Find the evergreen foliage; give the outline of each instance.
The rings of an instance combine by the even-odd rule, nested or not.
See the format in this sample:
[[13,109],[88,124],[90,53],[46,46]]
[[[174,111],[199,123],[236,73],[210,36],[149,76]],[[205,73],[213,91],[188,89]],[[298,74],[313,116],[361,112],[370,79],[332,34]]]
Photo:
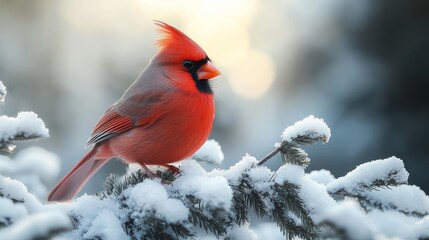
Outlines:
[[[124,176],[110,175],[105,182],[103,191],[96,195],[84,195],[71,204],[44,205],[19,181],[0,176],[0,239],[46,239],[58,237],[68,239],[98,239],[102,240],[119,239],[198,239],[202,236],[213,236],[219,239],[253,239],[249,223],[267,221],[275,223],[285,239],[374,239],[396,237],[403,239],[429,239],[429,197],[416,186],[407,185],[408,174],[401,159],[393,157],[362,164],[345,176],[335,179],[328,171],[306,174],[304,170],[310,163],[310,159],[303,146],[320,142],[326,143],[330,136],[330,130],[322,120],[311,116],[284,130],[281,142],[276,144],[274,151],[259,161],[248,155],[227,170],[217,169],[207,172],[193,160],[182,162],[180,174],[168,169],[155,171],[159,179],[151,179],[147,173],[141,170],[128,173]],[[23,125],[30,125],[37,128],[17,127],[11,131],[0,125],[0,131],[18,133],[0,139],[0,145],[3,151],[11,151],[16,140],[36,138],[45,134],[44,122],[34,122],[34,115]],[[273,171],[262,165],[279,153],[284,164],[278,169]],[[383,219],[398,219],[393,228],[386,228]],[[4,100],[5,92],[0,85],[0,101]],[[400,231],[405,224],[409,231]]]
[[[194,228],[201,228],[207,233],[211,233],[218,237],[225,237],[230,229],[249,223],[249,211],[254,211],[258,218],[268,217],[276,223],[287,239],[298,237],[305,239],[314,239],[318,236],[319,226],[311,218],[299,194],[300,186],[287,181],[280,183],[274,181],[275,173],[271,173],[271,178],[264,182],[270,188],[258,188],[255,183],[249,175],[249,170],[262,167],[256,162],[243,171],[236,186],[230,181],[230,186],[233,191],[232,209],[218,208],[214,209],[204,205],[202,200],[192,195],[183,196],[175,194],[170,194],[169,198],[178,198],[189,210],[189,220],[181,223],[170,223],[158,218],[153,214],[148,214],[145,219],[138,221],[139,224],[144,223],[145,229],[138,226],[132,216],[132,211],[122,220],[124,228],[129,235],[137,239],[176,239],[186,237],[196,237]],[[311,144],[321,141],[326,141],[326,137],[311,131],[303,135],[299,135],[290,142],[283,141],[277,151],[281,153],[285,163],[289,163],[306,167],[310,160],[304,150],[298,147],[302,145]],[[106,179],[104,191],[99,194],[102,198],[115,197],[125,209],[129,207],[125,203],[127,198],[123,195],[123,191],[146,180],[149,176],[141,170],[139,170],[121,179],[113,174]],[[165,181],[173,182],[176,176],[172,172],[168,171],[159,171],[155,173]]]

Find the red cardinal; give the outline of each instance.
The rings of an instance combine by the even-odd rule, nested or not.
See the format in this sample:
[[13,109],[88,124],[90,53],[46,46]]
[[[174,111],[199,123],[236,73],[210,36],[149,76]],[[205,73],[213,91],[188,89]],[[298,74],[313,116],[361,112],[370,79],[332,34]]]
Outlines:
[[83,158],[58,184],[51,192],[48,201],[64,201],[72,199],[80,190],[93,174],[112,158],[119,158],[128,163],[139,163],[149,174],[154,175],[147,169],[146,165],[159,165],[172,168],[169,164],[189,157],[199,149],[209,136],[214,118],[215,106],[212,90],[208,81],[220,74],[203,49],[183,33],[171,26],[159,21],[154,22],[165,36],[157,42],[159,50],[136,80],[127,90],[120,99],[109,108],[97,123],[87,144],[94,146]]

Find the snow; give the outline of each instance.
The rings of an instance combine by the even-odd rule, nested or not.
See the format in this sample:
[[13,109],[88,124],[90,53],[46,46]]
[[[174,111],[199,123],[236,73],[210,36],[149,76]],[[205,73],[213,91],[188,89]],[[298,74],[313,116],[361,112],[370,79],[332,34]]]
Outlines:
[[39,147],[30,147],[19,151],[13,160],[6,156],[0,156],[0,174],[20,181],[27,187],[28,191],[40,199],[45,199],[48,192],[46,186],[52,183],[56,180],[60,170],[59,161],[59,157],[55,154]]
[[[108,230],[116,235],[120,235],[120,229],[118,229],[117,223],[122,215],[126,214],[125,209],[121,209],[117,199],[106,198],[102,199],[96,196],[83,194],[85,195],[78,198],[73,202],[63,203],[58,203],[53,205],[55,208],[67,213],[72,217],[76,219],[77,223],[75,223],[76,228],[61,235],[67,239],[83,239],[83,235],[88,234],[88,235],[102,235],[107,234]],[[95,233],[98,227],[101,227],[99,234]],[[117,221],[112,220],[113,216],[116,216]],[[88,237],[87,239],[97,239]],[[112,228],[109,230],[105,229],[107,228]],[[102,224],[109,224],[108,226]]]
[[[64,209],[73,214],[77,214],[83,217],[80,217],[90,222],[92,222],[102,210],[106,209],[106,205],[107,206],[109,201],[106,199],[101,200],[96,196],[95,196],[84,194],[84,195],[76,199],[72,204],[68,203],[59,203]],[[113,207],[115,206],[110,206]]]
[[5,198],[0,198],[0,226],[4,224],[4,225],[8,225],[15,222],[19,219],[20,219],[28,215],[27,209],[22,205],[14,204],[11,199]]
[[410,216],[407,216],[399,212],[395,211],[387,211],[373,210],[367,214],[368,219],[368,223],[372,225],[376,228],[378,232],[383,233],[387,237],[397,237],[401,239],[411,239],[410,236],[414,235],[414,226],[418,220],[418,218]]
[[429,198],[419,187],[415,186],[405,185],[400,186],[393,187],[387,188],[382,188],[375,191],[371,191],[363,192],[362,195],[366,197],[372,205],[379,206],[382,210],[395,209],[403,212],[410,213],[417,213],[423,215],[429,215]]
[[389,158],[380,160],[376,160],[366,163],[360,165],[343,177],[341,177],[329,183],[327,187],[329,192],[334,193],[340,191],[345,191],[351,193],[356,193],[361,190],[363,186],[372,186],[375,181],[380,180],[386,181],[390,179],[398,183],[406,183],[408,179],[409,173],[405,170],[403,161],[400,159],[393,156]]
[[265,166],[259,166],[251,168],[250,167],[248,174],[252,182],[254,187],[258,190],[264,192],[271,192],[271,187],[274,183],[270,180],[273,176],[273,172]]
[[310,134],[312,137],[321,136],[324,138],[323,142],[327,143],[331,137],[331,133],[330,129],[327,125],[323,120],[324,119],[317,118],[311,115],[301,120],[296,122],[291,126],[287,127],[283,132],[282,136],[282,141],[292,142],[295,137],[301,136]]
[[269,222],[270,223],[261,223],[257,225],[253,228],[259,239],[264,240],[262,239],[279,240],[284,240],[285,238],[280,230],[276,224],[277,223],[273,223]]
[[1,80],[0,82],[0,103],[3,103],[5,99],[7,93],[6,88],[2,82]]
[[149,213],[150,214],[154,212],[158,215],[165,219],[167,222],[172,223],[187,220],[189,213],[189,211],[183,204],[180,200],[176,199],[169,198],[166,190],[162,184],[156,180],[152,180],[148,179],[138,184],[131,189],[127,189],[124,195],[129,198],[130,206],[133,206],[134,210],[135,210],[131,217],[138,219],[141,218]]
[[226,178],[222,176],[216,175],[209,175],[197,162],[193,161],[185,161],[181,166],[182,174],[173,182],[173,186],[184,196],[190,194],[195,196],[200,199],[201,199],[202,203],[209,207],[216,208],[223,208],[230,209],[232,202],[232,197],[233,193],[231,187],[230,187]]
[[17,164],[16,168],[20,168],[22,172],[27,172],[36,174],[45,184],[53,182],[58,177],[60,170],[60,160],[57,154],[46,150],[40,147],[31,147],[24,149],[17,153],[14,159]]
[[[43,206],[36,198],[35,196],[28,193],[26,186],[22,183],[16,180],[1,176],[0,177],[0,196],[1,196],[23,202],[22,204],[24,205],[29,213],[34,213],[42,210]],[[6,211],[4,206],[0,206],[0,211]]]
[[216,141],[212,139],[206,141],[202,147],[194,154],[193,158],[199,161],[206,162],[221,165],[224,159],[224,155],[221,148],[220,144]]
[[0,116],[0,139],[7,141],[12,140],[22,133],[24,137],[49,137],[49,132],[44,123],[34,112],[19,112],[16,118],[14,117]]
[[71,222],[67,214],[59,212],[42,212],[31,215],[26,218],[21,219],[11,226],[0,230],[0,239],[17,240],[28,240],[41,238],[47,236],[51,233],[59,230],[63,230],[71,228],[72,226]]
[[253,166],[257,164],[258,160],[254,157],[247,154],[242,158],[242,159],[234,165],[230,167],[227,171],[224,172],[225,176],[228,180],[230,184],[235,186],[239,185],[239,181],[244,171],[248,170],[249,169]]
[[117,216],[114,215],[111,211],[107,210],[102,210],[96,218],[95,218],[87,232],[83,235],[84,239],[99,239],[108,240],[127,239],[130,237],[125,233]]
[[[184,224],[197,234],[195,239],[218,239],[210,233],[206,233],[202,228],[193,228],[187,221],[189,217],[189,210],[186,206],[189,194],[199,199],[204,212],[209,214],[212,209],[223,208],[227,211],[234,211],[232,204],[233,192],[230,186],[238,186],[244,173],[250,180],[250,185],[264,194],[266,206],[270,209],[269,196],[274,195],[273,184],[282,184],[286,181],[299,186],[298,193],[311,219],[316,223],[327,223],[338,228],[344,235],[335,236],[350,239],[424,239],[429,237],[429,197],[417,186],[402,185],[385,188],[370,189],[374,182],[387,181],[406,184],[409,175],[400,159],[392,157],[363,164],[344,176],[337,179],[327,170],[321,170],[305,173],[304,167],[291,164],[284,164],[274,172],[265,166],[258,166],[256,157],[248,155],[227,170],[217,169],[208,172],[195,160],[184,161],[180,163],[180,173],[171,184],[161,184],[160,179],[147,179],[127,189],[119,196],[108,196],[104,198],[86,194],[72,202],[66,203],[42,204],[35,196],[44,199],[47,191],[45,185],[51,183],[57,177],[59,170],[59,161],[58,156],[41,148],[32,147],[22,150],[12,159],[6,156],[0,156],[0,232],[0,239],[34,239],[46,237],[53,232],[66,229],[72,229],[53,237],[53,239],[130,239],[124,229],[124,225],[131,222],[138,227],[134,236],[144,233],[148,218],[153,216],[163,219],[168,223]],[[230,239],[285,239],[275,223],[252,223],[252,227],[248,222],[242,226],[228,226],[226,237]],[[309,116],[283,132],[284,141],[292,140],[296,136],[309,133],[315,136],[325,136],[329,141],[330,131],[322,120]],[[220,163],[223,156],[219,143],[210,139],[194,158]],[[336,201],[328,194],[339,192],[359,195],[359,202],[356,198],[350,197]],[[286,213],[299,225],[303,224],[301,219],[291,212]],[[141,168],[137,165],[130,165],[127,175]]]
[[249,173],[248,174],[250,179],[251,179],[256,182],[263,181],[269,181],[272,176],[272,173],[270,169],[269,169],[265,166],[259,166],[257,167],[256,167],[249,169]]
[[242,239],[251,240],[257,240],[258,238],[258,237],[254,231],[249,228],[249,224],[245,224],[243,225],[235,228],[228,233],[228,238],[232,240],[244,240]]
[[336,207],[328,209],[324,217],[325,221],[334,225],[340,231],[345,231],[345,239],[357,240],[366,239],[374,239],[372,236],[374,235],[375,231],[370,222],[369,222],[365,213],[355,201],[350,200],[346,200],[338,204]]
[[337,205],[335,201],[327,192],[325,186],[314,181],[304,174],[304,169],[300,166],[295,165],[291,164],[286,164],[277,169],[274,181],[280,184],[286,181],[296,184],[300,186],[299,195],[302,199],[307,210],[310,216],[314,222],[318,223],[322,221],[322,217],[328,209],[334,208]]
[[312,171],[306,175],[309,177],[309,178],[318,183],[325,185],[327,185],[334,180],[335,180],[335,178],[331,173],[330,171],[323,169],[321,170],[316,170]]
[[290,164],[285,164],[278,169],[276,173],[275,182],[279,184],[281,184],[286,181],[290,182],[291,183],[300,184],[302,177],[303,179],[304,174],[304,170],[301,166]]
[[429,239],[429,214],[422,219],[417,222],[414,228],[414,234],[412,235],[413,239]]

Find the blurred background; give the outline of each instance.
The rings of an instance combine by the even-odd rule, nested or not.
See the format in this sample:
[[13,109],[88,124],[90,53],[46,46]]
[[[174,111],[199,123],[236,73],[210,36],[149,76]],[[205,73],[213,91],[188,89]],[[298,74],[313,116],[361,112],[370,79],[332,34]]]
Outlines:
[[[211,137],[220,142],[226,158],[221,168],[226,168],[238,161],[246,152],[259,159],[272,150],[284,128],[311,114],[324,119],[331,129],[332,137],[329,144],[306,147],[312,161],[307,171],[324,168],[330,170],[336,177],[340,177],[361,163],[394,155],[404,160],[406,169],[410,172],[410,181],[429,193],[429,93],[429,1],[378,1],[360,0],[303,1],[221,0],[214,1],[86,0],[0,0],[0,78],[9,90],[6,104],[0,107],[0,113],[14,116],[20,111],[34,111],[43,119],[50,130],[51,138],[19,145],[18,150],[26,145],[38,145],[58,154],[62,161],[62,176],[85,154],[84,145],[98,119],[110,105],[118,99],[157,51],[153,43],[159,37],[152,20],[162,20],[180,29],[202,46],[224,74],[213,81],[216,96],[217,114]],[[110,172],[124,173],[125,164],[112,161],[87,184],[85,191],[93,192],[101,190],[101,184]],[[275,169],[281,164],[279,158],[270,161],[269,166]]]

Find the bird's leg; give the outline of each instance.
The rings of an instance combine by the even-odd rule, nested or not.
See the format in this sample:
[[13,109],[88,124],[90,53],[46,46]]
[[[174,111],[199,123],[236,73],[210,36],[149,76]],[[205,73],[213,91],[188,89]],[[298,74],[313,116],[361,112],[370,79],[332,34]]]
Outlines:
[[[161,183],[163,184],[167,184],[171,183],[170,181],[162,179],[162,178],[151,171],[145,164],[141,163],[138,164],[146,171],[146,172],[151,179],[155,179],[157,178],[161,179]],[[176,167],[169,165],[168,165],[169,167],[165,166],[168,168],[172,170],[173,171],[177,170],[178,171],[180,170]],[[164,166],[163,164],[162,166]]]
[[173,165],[166,164],[164,165],[160,165],[168,169],[174,173],[175,174],[176,174],[180,173],[180,169],[177,167]]
[[151,171],[145,164],[141,163],[138,164],[145,170],[145,171],[151,179],[159,178],[156,174]]

